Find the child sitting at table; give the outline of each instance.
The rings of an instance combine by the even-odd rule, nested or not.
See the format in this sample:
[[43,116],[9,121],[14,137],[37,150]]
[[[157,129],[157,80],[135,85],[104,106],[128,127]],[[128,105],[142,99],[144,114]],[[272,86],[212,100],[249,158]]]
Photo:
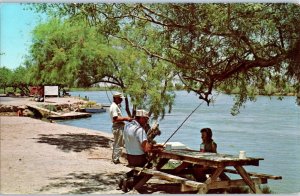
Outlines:
[[212,138],[212,130],[209,128],[204,128],[199,132],[201,132],[202,144],[201,142],[200,148],[200,152],[209,152],[216,153],[217,151],[217,145]]
[[[217,145],[212,138],[212,130],[209,128],[204,128],[200,130],[201,134],[202,142],[200,146],[200,152],[204,152],[217,153]],[[193,168],[193,175],[196,180],[200,182],[205,182],[207,179],[207,174],[211,174],[214,170],[214,168],[198,165],[194,165]]]

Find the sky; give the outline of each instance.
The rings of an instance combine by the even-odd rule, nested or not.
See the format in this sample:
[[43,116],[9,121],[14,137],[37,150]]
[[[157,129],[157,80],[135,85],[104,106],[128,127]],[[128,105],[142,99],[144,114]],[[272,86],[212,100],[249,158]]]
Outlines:
[[32,36],[31,32],[39,21],[41,15],[29,10],[23,10],[26,6],[22,4],[18,3],[0,3],[1,34],[1,54],[4,53],[4,54],[0,56],[1,60],[1,67],[6,67],[10,69],[14,69],[20,66],[24,62],[24,58],[28,53],[29,46],[31,45]]

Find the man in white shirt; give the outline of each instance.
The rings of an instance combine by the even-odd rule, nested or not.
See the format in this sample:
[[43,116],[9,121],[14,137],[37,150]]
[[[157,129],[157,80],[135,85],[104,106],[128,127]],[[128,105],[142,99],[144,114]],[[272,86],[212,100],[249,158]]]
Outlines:
[[[124,136],[125,145],[127,153],[128,166],[137,167],[144,167],[147,163],[147,158],[146,153],[152,151],[152,144],[147,141],[147,135],[143,127],[145,126],[149,119],[148,112],[144,110],[137,110],[135,119],[125,125],[123,136]],[[133,170],[126,173],[125,178],[120,179],[119,188],[126,192],[130,189],[132,189],[134,185],[143,177],[139,176],[133,176]]]
[[129,117],[123,117],[122,114],[121,110],[119,106],[121,103],[124,97],[123,97],[122,93],[116,92],[113,96],[113,101],[110,107],[110,115],[112,123],[112,132],[114,136],[113,151],[112,155],[112,159],[113,163],[117,164],[121,162],[120,161],[119,159],[121,155],[122,151],[121,147],[125,146],[124,145],[123,136],[124,125],[125,125],[124,121],[130,121],[133,119]]
[[127,153],[127,158],[129,166],[139,167],[144,166],[147,162],[146,154],[145,153],[151,150],[151,146],[152,146],[147,140],[147,135],[143,127],[147,124],[149,118],[148,113],[147,111],[143,110],[137,110],[136,113],[136,119],[131,122],[126,124],[124,129],[124,133],[123,138],[124,136],[125,145]]

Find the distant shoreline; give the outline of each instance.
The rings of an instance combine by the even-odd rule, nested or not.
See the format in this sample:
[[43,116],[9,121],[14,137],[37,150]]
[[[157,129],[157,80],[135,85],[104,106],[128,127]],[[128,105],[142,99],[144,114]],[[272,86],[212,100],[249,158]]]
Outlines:
[[[79,91],[77,92],[82,92],[87,91],[85,92],[94,91],[116,91],[121,89],[114,88],[110,89],[106,89],[103,87],[100,88],[96,87],[92,87],[90,88],[70,88],[69,92],[74,92]],[[268,93],[258,94],[254,94],[257,96],[296,96],[297,98],[297,92],[293,92],[289,93],[283,93],[285,94],[280,93],[266,94]],[[238,94],[234,92],[228,93],[224,91],[220,91],[221,93],[229,95],[235,95]],[[183,89],[178,89],[180,90],[174,90],[177,91],[187,91]]]

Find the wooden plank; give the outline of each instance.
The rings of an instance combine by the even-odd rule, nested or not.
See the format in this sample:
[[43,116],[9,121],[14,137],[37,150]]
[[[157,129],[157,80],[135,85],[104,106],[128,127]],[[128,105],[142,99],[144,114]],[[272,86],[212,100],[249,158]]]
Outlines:
[[[246,172],[251,176],[256,176],[254,177],[264,178],[276,180],[282,179],[282,176],[278,176],[266,174],[258,173],[250,172]],[[239,173],[235,170],[231,169],[225,169],[224,172],[236,174],[237,174]]]
[[169,181],[177,183],[179,183],[183,186],[182,189],[183,190],[190,190],[189,188],[185,188],[185,186],[193,187],[196,190],[204,192],[207,192],[207,186],[206,184],[190,180],[177,176],[169,174],[163,172],[150,169],[144,169],[139,167],[135,167],[134,170],[137,171],[141,172],[145,174],[154,176],[159,178],[160,179]]
[[137,190],[143,186],[152,176],[153,175],[146,175],[148,174],[144,175],[142,179],[136,184],[135,183],[134,189]]
[[205,166],[211,166],[209,167],[216,166],[214,167],[225,166],[246,165],[250,165],[259,166],[259,161],[264,159],[262,158],[254,158],[248,157],[245,159],[239,159],[239,157],[234,155],[230,155],[214,153],[203,153],[195,151],[190,151],[184,150],[180,149],[182,150],[177,150],[163,151],[158,153],[159,158],[172,159],[179,160],[190,163],[197,164]]
[[220,179],[223,180],[230,180],[229,176],[226,175],[224,171],[223,169],[223,171],[220,175]]
[[186,168],[180,171],[174,171],[174,169],[160,169],[159,171],[170,174],[179,176],[182,175],[193,174],[193,172],[194,172],[192,168]]
[[182,170],[186,168],[190,165],[191,165],[191,163],[183,162],[181,163],[183,164],[181,164],[177,167],[174,169],[174,173],[176,174],[181,172]]
[[206,180],[205,183],[208,184],[215,182],[220,175],[223,171],[225,167],[223,166],[224,167],[220,167],[215,170],[211,177]]
[[[160,158],[169,159],[181,160],[188,163],[196,164],[200,164],[204,166],[211,166],[213,164],[212,161],[206,160],[199,160],[198,158],[192,157],[184,157],[181,155],[180,155],[169,153],[164,152],[160,154],[159,155]],[[217,163],[214,163],[214,165],[217,165]]]
[[[247,186],[247,185],[243,179],[238,179],[236,180],[217,181],[210,184],[208,184],[208,189],[218,189],[222,188],[226,189],[227,188],[231,188],[243,186]],[[252,181],[256,184],[265,184],[267,183],[267,179],[257,178],[252,178]]]
[[253,192],[254,193],[258,193],[258,192],[257,188],[255,184],[252,180],[249,175],[246,171],[242,166],[235,166],[236,169],[241,176],[244,180],[246,183],[250,188]]

